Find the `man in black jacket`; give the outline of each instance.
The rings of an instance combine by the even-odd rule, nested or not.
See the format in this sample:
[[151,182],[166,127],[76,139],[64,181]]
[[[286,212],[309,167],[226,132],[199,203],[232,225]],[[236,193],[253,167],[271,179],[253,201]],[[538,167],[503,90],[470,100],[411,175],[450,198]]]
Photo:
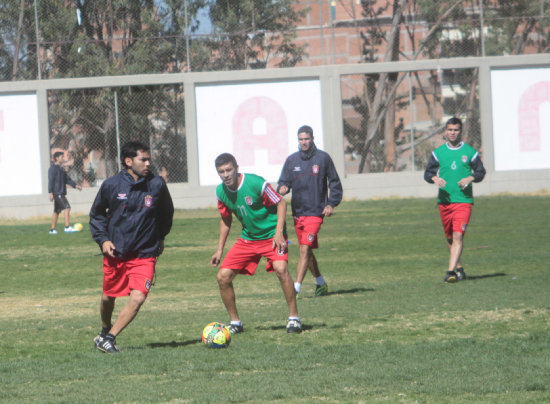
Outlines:
[[[134,319],[145,300],[153,282],[157,257],[164,251],[164,239],[171,229],[174,209],[171,197],[163,177],[153,175],[150,171],[150,156],[148,147],[138,142],[128,142],[121,149],[121,162],[125,168],[119,173],[103,182],[90,211],[90,227],[93,239],[98,243],[103,254],[103,291],[100,307],[102,330],[94,340],[97,349],[106,353],[115,353],[119,352],[114,338]],[[130,295],[128,303],[121,310],[115,324],[111,323],[116,297]]]
[[63,152],[59,151],[54,153],[53,158],[54,162],[50,167],[48,171],[48,189],[50,201],[54,201],[54,212],[52,216],[51,227],[48,234],[54,235],[57,234],[56,227],[59,215],[64,210],[65,233],[71,233],[79,231],[70,226],[70,211],[71,207],[66,197],[67,192],[66,187],[67,184],[79,190],[83,190],[81,186],[76,184],[68,175],[66,171],[63,167],[65,161]]
[[312,250],[318,248],[318,233],[325,216],[332,216],[334,208],[341,202],[343,194],[342,186],[331,157],[325,152],[316,148],[313,139],[313,131],[310,126],[304,125],[298,129],[299,151],[289,156],[284,164],[278,184],[278,192],[283,196],[292,190],[292,196],[291,205],[300,252],[295,285],[295,289],[298,299],[300,296],[302,283],[308,267],[315,278],[316,285],[315,296],[322,296],[328,294],[328,287],[319,270],[317,262]]

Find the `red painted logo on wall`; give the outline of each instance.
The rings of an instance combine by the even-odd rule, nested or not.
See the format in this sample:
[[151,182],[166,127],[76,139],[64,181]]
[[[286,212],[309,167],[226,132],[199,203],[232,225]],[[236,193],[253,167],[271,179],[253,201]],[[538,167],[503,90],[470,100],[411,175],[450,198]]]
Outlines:
[[[275,101],[267,97],[260,96],[250,98],[237,107],[232,122],[234,153],[240,165],[247,166],[252,166],[259,163],[273,165],[283,164],[288,154],[288,125],[286,115],[283,108]],[[267,161],[256,162],[254,157],[257,150],[265,150],[267,154]]]
[[543,81],[534,84],[525,91],[520,98],[518,106],[519,148],[520,152],[541,151],[540,107],[542,103],[550,102],[550,81]]

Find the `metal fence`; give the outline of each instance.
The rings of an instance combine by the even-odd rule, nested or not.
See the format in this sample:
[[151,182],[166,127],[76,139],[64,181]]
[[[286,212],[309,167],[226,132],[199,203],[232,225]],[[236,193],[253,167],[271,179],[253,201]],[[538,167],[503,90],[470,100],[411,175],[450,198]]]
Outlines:
[[[354,174],[396,171],[411,171],[424,170],[432,150],[445,142],[445,121],[452,116],[460,117],[464,123],[462,138],[477,149],[482,151],[479,109],[479,94],[478,69],[440,69],[409,72],[397,72],[388,74],[346,75],[341,76],[345,166],[346,174]],[[377,91],[382,95],[377,99]]]
[[66,167],[73,180],[84,186],[97,186],[120,169],[120,145],[130,140],[137,140],[150,146],[153,167],[153,171],[164,177],[167,182],[187,182],[187,161],[183,86],[181,85],[143,86],[70,90],[52,90],[48,91],[49,120],[51,129],[50,136],[50,149],[52,154],[60,150],[65,153]]
[[[4,0],[0,8],[0,80],[21,80],[220,70],[236,70],[332,64],[369,63],[476,56],[540,53],[550,52],[550,0],[473,1],[353,0],[291,1],[246,0],[221,3],[217,1],[185,1],[181,2],[113,0],[82,1],[36,0]],[[423,170],[432,149],[443,142],[443,123],[448,116],[463,117],[465,140],[482,150],[479,117],[479,75],[477,69],[438,69],[424,71],[342,75],[340,79],[346,174]],[[131,138],[143,141],[151,146],[156,171],[170,182],[188,181],[183,85],[158,85],[49,91],[48,98],[51,149],[66,151],[70,175],[81,184],[95,186],[118,169],[118,145]]]

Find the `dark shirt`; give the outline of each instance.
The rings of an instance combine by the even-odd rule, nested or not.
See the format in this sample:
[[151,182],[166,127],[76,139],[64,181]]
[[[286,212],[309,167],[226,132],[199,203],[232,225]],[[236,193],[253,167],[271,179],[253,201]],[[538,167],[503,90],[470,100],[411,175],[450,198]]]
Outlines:
[[160,243],[171,230],[174,209],[172,199],[163,177],[150,175],[136,180],[124,170],[103,182],[91,208],[90,215],[90,227],[93,238],[101,248],[105,241],[111,241],[115,247],[115,254],[120,258],[126,259],[137,257],[158,257]]
[[283,185],[292,190],[292,199],[291,204],[293,216],[322,216],[323,209],[328,205],[335,207],[341,202],[343,195],[343,188],[332,160],[328,153],[318,149],[313,143],[309,150],[305,151],[299,151],[289,156],[284,164],[278,184],[277,191]]
[[55,195],[66,195],[66,185],[68,184],[74,188],[78,185],[70,178],[64,168],[56,164],[52,164],[48,171],[48,193],[52,193]]

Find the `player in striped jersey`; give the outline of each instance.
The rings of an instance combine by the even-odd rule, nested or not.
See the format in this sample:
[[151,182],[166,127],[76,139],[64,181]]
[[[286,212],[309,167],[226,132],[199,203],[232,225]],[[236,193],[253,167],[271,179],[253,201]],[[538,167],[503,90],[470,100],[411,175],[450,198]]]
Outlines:
[[[234,334],[244,331],[236,306],[233,281],[237,274],[253,275],[262,256],[267,258],[266,271],[277,273],[289,310],[287,333],[301,333],[301,321],[298,313],[293,281],[288,270],[288,256],[285,220],[286,216],[286,202],[262,177],[252,174],[243,174],[238,172],[238,165],[233,155],[225,152],[216,158],[215,165],[222,182],[217,188],[218,209],[221,215],[218,248],[211,258],[211,265],[216,266],[221,263],[217,276],[221,297],[231,320],[228,329]],[[239,238],[221,262],[224,247],[232,225],[232,213],[242,223],[242,230]]]

